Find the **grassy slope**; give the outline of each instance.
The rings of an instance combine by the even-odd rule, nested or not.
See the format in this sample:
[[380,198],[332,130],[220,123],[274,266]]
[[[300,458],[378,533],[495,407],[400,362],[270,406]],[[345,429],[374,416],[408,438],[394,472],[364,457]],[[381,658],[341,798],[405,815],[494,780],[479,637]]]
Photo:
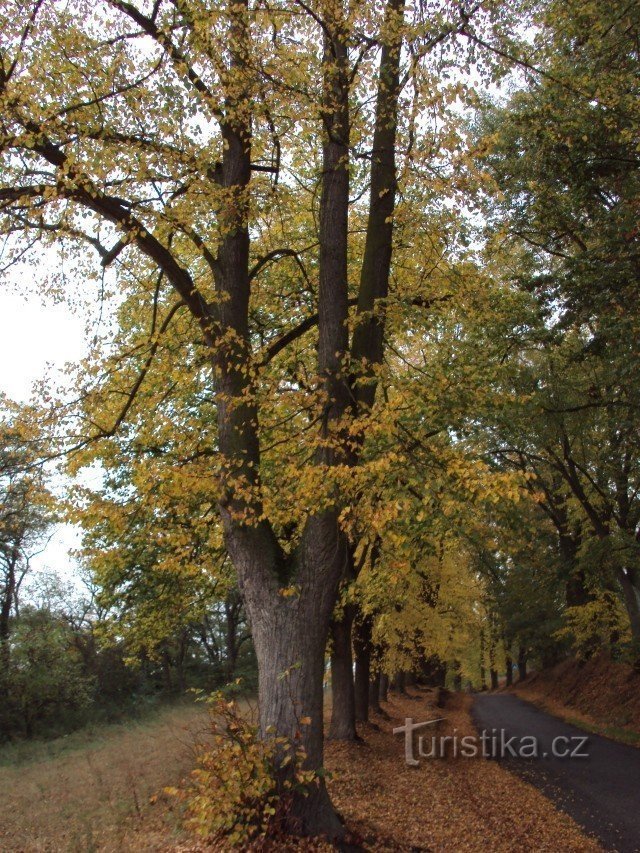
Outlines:
[[523,698],[574,724],[586,729],[620,741],[640,746],[640,676],[629,665],[611,661],[604,653],[584,662],[568,660],[551,669],[534,674],[524,682],[515,686],[514,691]]
[[116,851],[161,849],[175,834],[176,821],[162,800],[154,805],[148,801],[164,786],[174,784],[193,767],[193,744],[206,725],[206,713],[200,705],[185,702],[162,708],[144,719],[115,725],[101,725],[49,742],[24,743],[0,749],[0,851],[72,851],[111,850]]

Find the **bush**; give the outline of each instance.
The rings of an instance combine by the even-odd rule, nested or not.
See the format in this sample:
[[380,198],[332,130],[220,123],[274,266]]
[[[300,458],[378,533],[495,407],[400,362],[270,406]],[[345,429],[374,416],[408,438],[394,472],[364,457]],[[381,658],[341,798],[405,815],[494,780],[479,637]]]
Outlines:
[[[196,769],[182,789],[166,789],[167,793],[177,796],[186,803],[186,827],[212,843],[222,843],[234,849],[260,849],[261,843],[283,837],[288,808],[287,791],[306,789],[316,780],[315,773],[303,769],[304,751],[280,737],[265,741],[259,738],[257,728],[240,711],[237,704],[220,692],[209,698],[211,742],[200,745]],[[285,779],[278,785],[278,777]]]

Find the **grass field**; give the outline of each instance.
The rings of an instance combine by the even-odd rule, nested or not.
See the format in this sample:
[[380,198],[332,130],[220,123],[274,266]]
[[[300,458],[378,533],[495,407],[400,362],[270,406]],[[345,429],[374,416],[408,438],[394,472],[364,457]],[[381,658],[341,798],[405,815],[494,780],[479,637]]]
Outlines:
[[0,749],[0,852],[5,853],[23,851],[100,851],[163,850],[179,840],[177,816],[161,795],[154,805],[150,799],[165,786],[177,783],[194,765],[193,753],[194,743],[206,730],[207,715],[202,705],[186,701],[156,710],[143,719],[85,729],[54,741],[17,744]]

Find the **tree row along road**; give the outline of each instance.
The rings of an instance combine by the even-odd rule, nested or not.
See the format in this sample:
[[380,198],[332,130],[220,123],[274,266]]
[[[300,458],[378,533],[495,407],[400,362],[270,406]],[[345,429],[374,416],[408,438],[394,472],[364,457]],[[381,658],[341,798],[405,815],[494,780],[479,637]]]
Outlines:
[[[629,853],[640,850],[640,749],[587,733],[548,714],[510,694],[486,694],[477,696],[473,708],[474,721],[480,733],[485,733],[487,749],[496,758],[505,762],[510,770],[539,788],[578,823],[597,837],[606,849]],[[536,738],[538,757],[513,757],[511,750],[518,751],[519,744],[526,745],[526,739]],[[562,753],[575,750],[586,757],[558,757]],[[516,738],[506,750],[499,747],[510,738]]]

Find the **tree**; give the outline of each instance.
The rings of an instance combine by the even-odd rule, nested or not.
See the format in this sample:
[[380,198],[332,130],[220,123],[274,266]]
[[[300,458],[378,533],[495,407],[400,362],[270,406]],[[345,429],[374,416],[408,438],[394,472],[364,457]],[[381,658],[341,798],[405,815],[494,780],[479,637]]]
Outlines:
[[17,410],[15,406],[4,398],[0,400],[2,408],[0,426],[0,659],[4,667],[9,666],[11,618],[18,613],[20,589],[29,570],[32,557],[41,549],[46,532],[52,522],[51,503],[42,469],[36,465],[35,440],[23,421],[24,413]]
[[484,129],[484,158],[499,191],[492,197],[493,245],[515,284],[533,294],[542,314],[537,331],[514,356],[516,394],[529,396],[517,416],[512,408],[499,419],[497,448],[513,465],[533,471],[544,497],[540,505],[555,524],[568,562],[570,580],[583,588],[571,591],[586,605],[585,574],[598,578],[594,593],[620,585],[637,649],[640,638],[640,591],[637,565],[640,541],[638,494],[638,402],[633,377],[637,369],[638,314],[631,296],[636,290],[640,271],[637,222],[639,164],[637,142],[639,126],[637,41],[640,23],[636,6],[618,2],[602,4],[552,3],[542,6],[537,68],[527,64],[527,86],[502,107],[489,112]]
[[[141,317],[146,302],[149,322],[138,326],[136,347],[91,420],[97,427],[77,444],[114,436],[132,414],[167,329],[186,311],[190,353],[211,370],[211,410],[217,426],[209,434],[212,490],[250,620],[259,662],[261,733],[302,741],[310,770],[322,767],[322,673],[329,622],[352,546],[340,525],[350,473],[360,460],[384,352],[384,331],[394,305],[389,286],[395,223],[403,228],[405,257],[416,250],[410,235],[426,193],[416,188],[444,163],[447,146],[459,142],[443,112],[434,146],[425,116],[436,101],[453,102],[462,89],[444,73],[457,59],[455,51],[438,48],[465,28],[476,9],[416,6],[407,25],[403,0],[388,0],[382,13],[373,3],[350,9],[340,2],[256,4],[110,0],[90,10],[38,1],[28,6],[5,5],[1,73],[3,183],[0,192],[5,233],[13,239],[13,260],[20,261],[31,240],[60,238],[85,268],[81,246],[97,249],[103,270],[117,263],[119,283]],[[294,795],[290,821],[297,831],[342,834],[321,779],[307,797]],[[428,282],[418,277],[414,293],[399,292],[398,304],[429,305]],[[292,456],[283,478],[267,448],[274,423],[280,424],[278,460]],[[403,152],[404,213],[396,207],[399,146]],[[317,356],[301,355],[310,331],[317,330]],[[155,378],[183,386],[179,360],[168,375]],[[116,387],[136,363],[140,369],[129,387]],[[364,230],[364,239],[349,239],[349,229]]]
[[20,721],[25,737],[32,737],[48,718],[69,717],[82,711],[91,702],[94,683],[92,678],[83,673],[80,655],[73,647],[71,634],[65,622],[46,611],[40,611],[27,607],[21,617],[12,640],[13,653],[5,677],[7,688],[7,697],[2,710],[4,734],[10,733],[14,727],[11,719],[13,715]]

